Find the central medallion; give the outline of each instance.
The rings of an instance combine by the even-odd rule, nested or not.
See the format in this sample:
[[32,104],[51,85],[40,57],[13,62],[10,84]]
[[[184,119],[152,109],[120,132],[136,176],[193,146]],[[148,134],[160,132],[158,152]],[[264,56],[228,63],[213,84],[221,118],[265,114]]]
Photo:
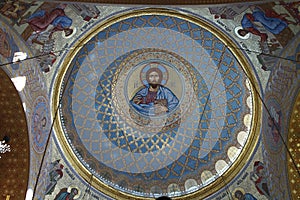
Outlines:
[[169,70],[164,64],[159,61],[151,62],[144,65],[141,74],[140,78],[143,79],[142,81],[144,84],[142,88],[139,88],[137,92],[134,92],[134,94],[130,101],[130,105],[139,113],[147,117],[161,116],[167,114],[171,112],[177,108],[179,104],[179,100],[175,94],[167,87],[165,85],[167,82],[167,78]]
[[189,109],[195,105],[195,96],[198,91],[198,85],[195,79],[196,76],[192,66],[182,58],[175,54],[164,50],[154,49],[143,49],[132,52],[120,62],[119,66],[114,74],[112,82],[112,108],[119,122],[123,121],[130,125],[131,127],[142,131],[146,134],[154,134],[160,131],[166,131],[175,128],[180,124],[180,120]]

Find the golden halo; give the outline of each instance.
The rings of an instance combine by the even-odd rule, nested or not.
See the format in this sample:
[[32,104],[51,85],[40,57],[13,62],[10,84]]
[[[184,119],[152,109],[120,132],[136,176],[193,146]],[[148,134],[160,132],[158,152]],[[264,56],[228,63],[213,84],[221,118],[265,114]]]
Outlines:
[[77,189],[78,193],[78,194],[73,197],[74,200],[80,197],[81,192],[78,187],[74,186],[70,186],[67,188],[67,192],[70,193],[71,193],[71,189],[73,188]]
[[67,36],[66,37],[64,31],[62,31],[62,37],[67,39],[73,37],[77,31],[77,28],[72,26],[70,26],[71,30],[72,28],[73,30],[72,34],[71,34]]
[[250,35],[250,33],[248,33],[244,36],[239,35],[238,30],[243,29],[243,27],[239,26],[235,28],[234,31],[237,37],[239,37],[239,38],[244,40],[249,39]]
[[143,85],[147,85],[148,83],[146,76],[147,72],[152,68],[156,68],[160,70],[162,74],[161,86],[162,85],[166,85],[168,81],[169,75],[168,70],[164,64],[160,62],[156,61],[153,61],[146,64],[145,64],[140,73],[140,79]]
[[245,194],[245,190],[243,188],[239,187],[235,188],[232,192],[232,196],[234,200],[238,200],[235,196],[235,192],[239,190],[240,192],[241,190],[242,194]]

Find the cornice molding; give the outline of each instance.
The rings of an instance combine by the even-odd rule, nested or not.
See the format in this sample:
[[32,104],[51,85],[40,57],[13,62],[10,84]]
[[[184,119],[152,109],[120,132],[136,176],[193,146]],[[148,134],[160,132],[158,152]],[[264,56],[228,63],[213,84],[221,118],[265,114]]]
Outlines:
[[246,0],[196,0],[163,0],[165,1],[157,0],[75,0],[77,1],[71,0],[61,0],[59,1],[50,1],[53,2],[62,2],[83,3],[88,3],[107,4],[111,4],[140,5],[171,5],[169,6],[176,5],[207,5],[222,4],[243,3],[257,3],[262,1],[256,0],[250,0],[252,1]]

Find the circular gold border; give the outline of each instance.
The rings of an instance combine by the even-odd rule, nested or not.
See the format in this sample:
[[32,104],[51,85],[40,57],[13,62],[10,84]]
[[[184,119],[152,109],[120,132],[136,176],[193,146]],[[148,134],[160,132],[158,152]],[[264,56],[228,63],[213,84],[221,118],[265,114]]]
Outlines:
[[[183,200],[202,199],[216,192],[229,183],[240,171],[245,165],[253,153],[258,142],[261,124],[262,105],[259,96],[260,88],[250,64],[236,44],[232,41],[220,30],[211,24],[190,14],[161,8],[149,8],[145,9],[131,11],[115,16],[100,23],[88,32],[84,38],[79,39],[72,50],[66,56],[55,82],[53,90],[52,105],[52,113],[54,117],[59,102],[61,86],[63,82],[63,79],[71,62],[75,56],[84,45],[86,43],[99,32],[116,23],[129,18],[146,15],[164,15],[179,18],[194,23],[212,33],[223,42],[234,55],[249,79],[252,93],[253,107],[252,124],[248,140],[238,158],[222,176],[210,184],[194,192],[178,197],[171,197],[174,199]],[[80,176],[98,190],[111,197],[120,200],[130,199],[145,200],[154,198],[148,198],[137,196],[117,190],[107,185],[96,178],[82,165],[69,145],[66,138],[65,138],[60,120],[56,120],[54,124],[54,130],[64,152],[66,157]]]

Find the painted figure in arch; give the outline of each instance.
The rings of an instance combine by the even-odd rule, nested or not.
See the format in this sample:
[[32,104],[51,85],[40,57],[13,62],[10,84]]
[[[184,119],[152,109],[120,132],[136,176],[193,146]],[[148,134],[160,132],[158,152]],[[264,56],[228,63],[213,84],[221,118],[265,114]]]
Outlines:
[[64,31],[66,37],[73,33],[73,29],[69,27],[72,25],[72,19],[68,17],[65,13],[64,9],[67,5],[63,5],[61,6],[56,8],[50,11],[51,12],[44,10],[40,10],[36,12],[31,15],[26,19],[21,19],[20,24],[28,23],[33,30],[37,33],[40,33],[47,30],[50,25],[54,26],[53,27],[50,31],[50,36],[48,37],[51,37],[54,32],[60,31]]
[[67,188],[63,188],[56,196],[54,200],[73,200],[78,198],[80,194],[80,191],[76,188],[74,187],[70,189],[70,190],[69,192]]
[[162,85],[161,86],[161,82],[163,77],[162,72],[158,67],[154,67],[149,69],[146,73],[146,79],[149,84],[146,85],[135,94],[130,103],[139,113],[149,116],[156,116],[167,113],[175,109],[179,102],[178,98],[175,95],[170,89]]
[[64,166],[58,162],[60,162],[60,160],[53,161],[55,162],[50,163],[50,169],[49,175],[50,181],[48,185],[47,186],[46,191],[46,195],[50,195],[54,191],[55,187],[60,179],[63,177],[63,170]]
[[261,194],[267,197],[268,198],[270,198],[270,193],[268,187],[267,181],[267,177],[265,167],[263,163],[259,161],[255,161],[257,162],[254,162],[254,169],[252,173],[251,171],[250,178],[253,182],[254,182],[255,186],[260,194]]
[[18,20],[26,13],[31,6],[35,6],[37,5],[35,2],[35,1],[30,2],[21,0],[2,0],[0,3],[0,13],[11,20],[12,21],[12,25],[17,24],[18,24]]
[[241,24],[243,28],[238,31],[239,35],[244,36],[249,33],[260,36],[261,40],[261,42],[266,42],[268,37],[269,36],[265,33],[261,32],[256,24],[258,22],[268,31],[273,34],[278,34],[282,32],[287,27],[289,23],[295,23],[290,21],[288,21],[285,17],[287,16],[284,14],[278,14],[273,11],[269,10],[270,11],[265,12],[260,9],[256,7],[255,6],[252,13],[245,13],[241,21]]
[[50,70],[50,69],[53,65],[57,58],[56,54],[55,54],[52,52],[49,53],[40,57],[39,60],[39,64],[40,68],[44,73],[48,73]]
[[237,190],[236,192],[235,190],[234,196],[239,200],[257,200],[253,195],[249,193],[245,193],[245,195],[241,190]]
[[277,111],[272,105],[270,111],[272,116],[268,117],[268,126],[269,126],[271,130],[270,130],[273,137],[274,142],[277,144],[280,140],[280,134],[281,124],[281,120],[282,114],[280,110]]
[[47,119],[44,114],[45,113],[35,113],[33,116],[33,125],[34,123],[33,127],[36,134],[35,134],[34,138],[36,142],[41,143],[43,142],[44,138],[44,131],[47,123]]
[[7,33],[2,29],[0,27],[0,55],[6,58],[9,58],[11,55],[11,48],[7,37]]

